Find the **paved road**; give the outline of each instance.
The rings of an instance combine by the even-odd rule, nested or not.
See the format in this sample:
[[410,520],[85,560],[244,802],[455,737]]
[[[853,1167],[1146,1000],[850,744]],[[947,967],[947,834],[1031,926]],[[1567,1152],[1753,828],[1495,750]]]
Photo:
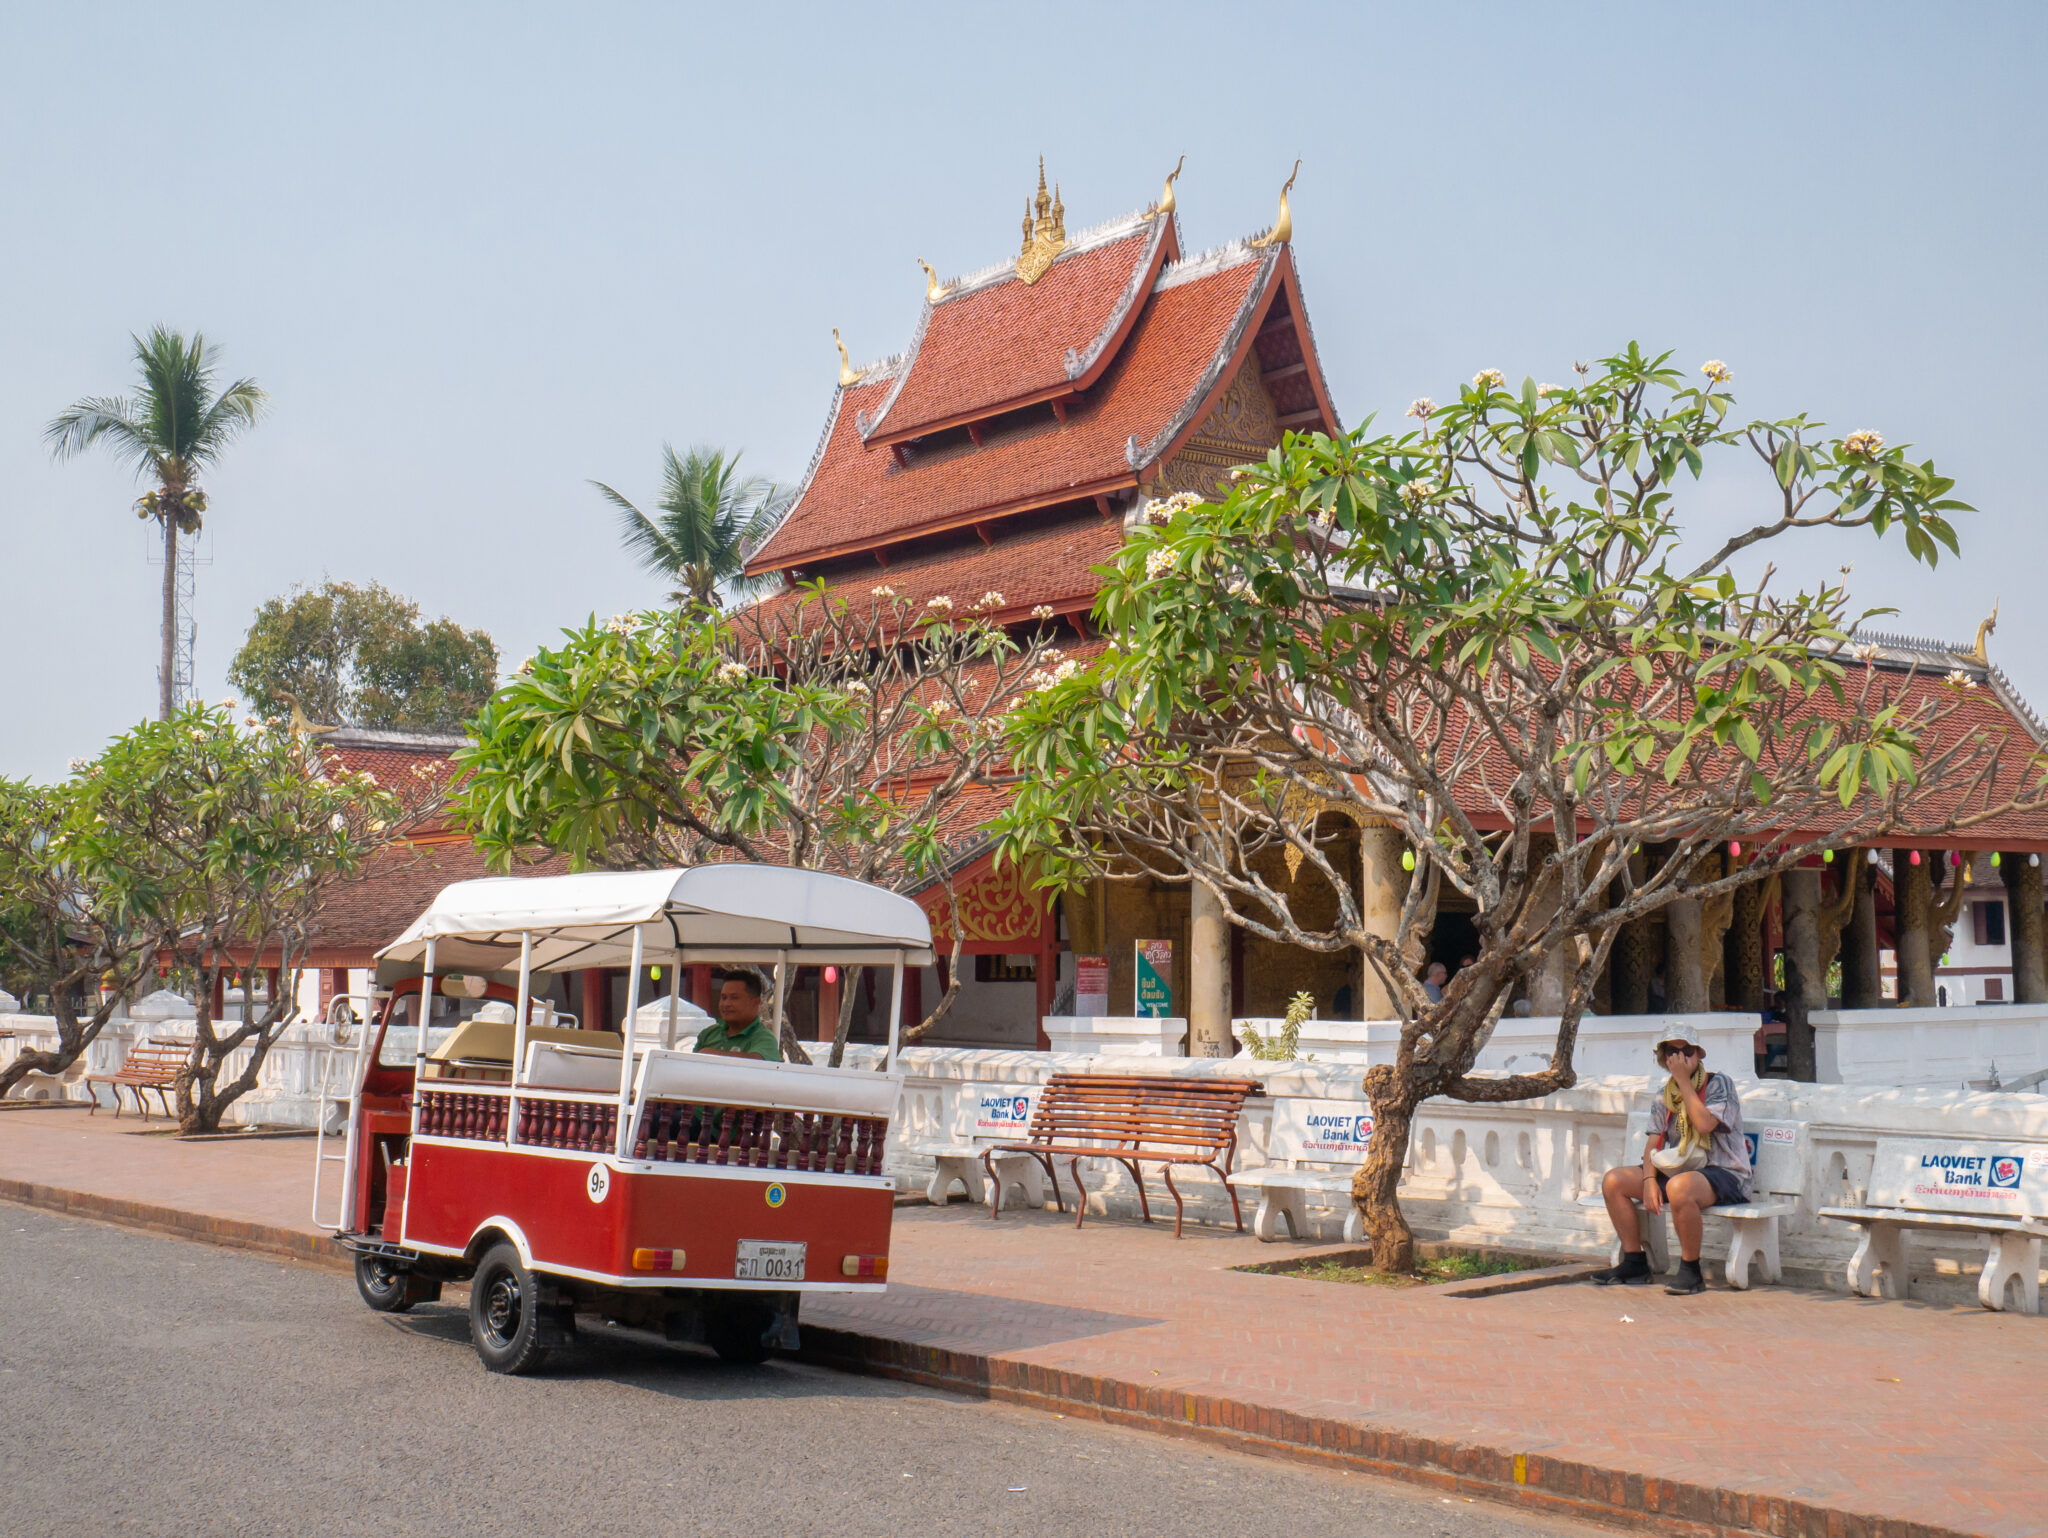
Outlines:
[[61,1534],[500,1534],[513,1538],[739,1535],[1169,1534],[1177,1538],[1269,1532],[1478,1537],[1594,1531],[1358,1477],[1335,1474],[784,1362],[744,1369],[637,1334],[594,1332],[537,1378],[491,1377],[475,1361],[461,1309],[438,1304],[401,1319],[367,1312],[344,1275],[0,1205],[0,1530],[14,1538]]

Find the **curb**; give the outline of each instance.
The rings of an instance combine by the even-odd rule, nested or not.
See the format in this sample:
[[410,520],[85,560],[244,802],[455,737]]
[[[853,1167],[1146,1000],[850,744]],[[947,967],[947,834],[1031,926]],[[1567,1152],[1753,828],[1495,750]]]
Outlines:
[[798,1358],[815,1364],[1137,1429],[1189,1437],[1239,1450],[1327,1467],[1343,1468],[1555,1515],[1687,1538],[1973,1538],[1959,1529],[1853,1512],[1796,1500],[1647,1476],[1565,1459],[1422,1437],[1348,1421],[840,1330],[804,1325]]
[[[1343,1468],[1546,1513],[1684,1538],[1974,1538],[1963,1530],[1682,1481],[1666,1480],[1566,1459],[1428,1438],[1343,1420],[848,1331],[806,1325],[796,1359],[845,1371],[912,1382],[959,1394],[1205,1442],[1323,1467]],[[339,1270],[352,1266],[350,1254],[330,1238],[266,1224],[221,1218],[0,1177],[0,1200]]]
[[331,1238],[267,1224],[209,1216],[150,1204],[0,1177],[0,1200],[201,1242],[287,1258],[332,1269],[350,1269],[353,1257]]

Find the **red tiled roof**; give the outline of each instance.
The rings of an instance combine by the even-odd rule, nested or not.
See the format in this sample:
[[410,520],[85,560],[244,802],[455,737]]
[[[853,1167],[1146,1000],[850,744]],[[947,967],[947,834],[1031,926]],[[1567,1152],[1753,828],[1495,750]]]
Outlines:
[[508,873],[491,870],[484,855],[465,840],[426,845],[397,845],[374,856],[355,879],[333,888],[310,927],[313,966],[345,964],[328,957],[345,952],[359,957],[353,965],[368,965],[367,955],[392,942],[421,914],[444,887],[455,882],[499,874],[530,876],[565,874],[569,868],[567,861],[557,856],[533,864],[516,864]]
[[856,412],[875,409],[894,381],[862,382],[841,392],[828,438],[791,515],[749,566],[752,573],[786,569],[920,529],[959,527],[980,512],[1055,502],[1137,482],[1128,446],[1135,438],[1142,459],[1218,385],[1233,342],[1271,288],[1280,249],[1250,253],[1154,289],[1111,368],[1062,424],[1047,417],[991,432],[980,449],[968,443],[910,456],[900,469],[889,450],[864,444],[855,425]]
[[[1090,606],[1102,580],[1090,569],[1110,562],[1124,541],[1122,518],[1090,514],[1049,523],[999,531],[987,546],[972,533],[943,547],[892,558],[886,570],[867,560],[823,574],[828,590],[862,613],[875,598],[875,588],[887,586],[917,614],[933,596],[951,597],[960,613],[975,607],[989,591],[1003,594],[1002,603],[980,612],[1002,624],[1023,620],[1036,605],[1047,604],[1062,612]],[[779,616],[807,598],[791,589],[760,601],[763,616]]]
[[1118,333],[1128,325],[1161,259],[1177,251],[1170,217],[1156,217],[1103,244],[1063,253],[1035,284],[1027,285],[1013,273],[928,305],[916,342],[890,396],[876,408],[865,437],[878,448],[944,426],[987,418],[1015,405],[1088,388],[1112,362]]

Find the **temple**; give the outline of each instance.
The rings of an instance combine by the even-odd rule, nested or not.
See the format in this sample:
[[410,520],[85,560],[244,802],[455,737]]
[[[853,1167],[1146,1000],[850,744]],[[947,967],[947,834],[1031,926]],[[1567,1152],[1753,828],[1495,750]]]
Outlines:
[[[749,573],[823,584],[861,602],[883,580],[914,608],[935,596],[1001,592],[998,623],[1032,625],[1049,609],[1068,649],[1085,652],[1099,566],[1111,558],[1148,500],[1184,490],[1213,494],[1229,467],[1264,456],[1286,430],[1340,430],[1295,270],[1286,190],[1273,228],[1196,254],[1185,253],[1171,176],[1159,199],[1143,209],[1071,235],[1042,168],[1016,257],[946,283],[928,269],[926,300],[906,351],[862,369],[843,361],[823,433],[787,519],[750,562]],[[1113,994],[1129,995],[1135,942],[1185,933],[1188,892],[1121,887],[1054,908],[983,858],[959,876],[966,940],[962,1000],[930,1040],[974,1045],[1043,1045],[1042,1016],[1072,1006],[1075,954],[1110,956]],[[809,979],[795,1001],[800,1017],[833,1018],[833,999],[820,1010]],[[935,925],[950,920],[933,893]],[[856,1025],[875,1028],[861,1002]]]
[[[999,623],[1058,626],[1062,647],[1086,654],[1098,577],[1150,500],[1183,490],[1211,494],[1229,467],[1264,455],[1286,430],[1340,430],[1300,287],[1286,188],[1272,229],[1191,254],[1185,251],[1172,176],[1149,207],[1069,235],[1064,204],[1041,167],[1016,256],[948,282],[926,265],[926,299],[906,351],[861,369],[844,349],[823,431],[788,517],[749,563],[749,574],[823,585],[861,603],[883,581],[914,608],[933,597],[1000,593]],[[1765,1011],[1782,980],[1781,951],[1808,946],[1807,977],[1826,977],[1838,959],[1845,1007],[2045,1000],[2039,855],[2048,848],[2048,820],[2032,814],[1983,825],[1929,848],[1846,851],[1823,867],[1760,883],[1720,905],[1681,901],[1622,936],[1597,1004],[1601,1012]],[[1045,1047],[1047,1017],[1134,1014],[1139,941],[1171,942],[1161,960],[1175,1015],[1189,1019],[1191,1041],[1227,1042],[1232,1019],[1278,1016],[1296,990],[1316,994],[1321,1019],[1385,1020],[1393,1010],[1356,955],[1309,955],[1229,928],[1205,891],[1146,883],[1100,883],[1050,904],[972,849],[957,876],[965,934],[961,1000],[929,1037],[932,1044]],[[1899,691],[1964,690],[1963,727],[2004,733],[2030,753],[2048,734],[1985,652],[1986,625],[1971,648],[1903,637],[1870,637],[1865,657]],[[1340,828],[1332,836],[1355,849],[1369,912],[1391,927],[1405,879],[1391,830]],[[828,1033],[839,1002],[833,978],[805,977],[792,999],[801,1034]],[[1438,913],[1432,958],[1454,966],[1471,947],[1471,922],[1451,898]],[[1107,995],[1082,993],[1077,958],[1107,958]],[[942,967],[922,977],[905,1013],[914,1021],[948,980]],[[1953,927],[1966,916],[1972,965],[1943,968]],[[1554,1004],[1555,976],[1535,977],[1527,1004],[1540,1017]],[[946,906],[936,890],[925,895],[943,951],[951,940]],[[881,1033],[871,999],[856,999],[856,1035]]]

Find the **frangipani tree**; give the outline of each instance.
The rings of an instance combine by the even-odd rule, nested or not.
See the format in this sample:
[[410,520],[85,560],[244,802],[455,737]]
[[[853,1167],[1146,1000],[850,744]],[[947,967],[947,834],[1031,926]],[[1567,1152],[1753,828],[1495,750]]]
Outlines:
[[[1876,833],[1949,831],[2042,799],[2031,739],[1968,727],[1961,688],[1931,690],[1858,656],[1846,588],[1833,582],[1790,593],[1734,569],[1757,546],[1806,530],[1809,549],[1838,547],[1851,529],[1901,533],[1918,560],[1955,548],[1949,480],[1866,431],[1835,439],[1807,418],[1739,423],[1718,361],[1698,384],[1632,346],[1560,388],[1483,372],[1449,406],[1415,402],[1415,431],[1287,438],[1262,464],[1244,467],[1221,503],[1176,497],[1122,551],[1095,609],[1109,650],[1078,676],[1032,692],[1012,719],[1018,794],[1000,822],[1003,856],[1031,861],[1050,885],[1100,876],[1200,883],[1244,930],[1312,951],[1355,951],[1384,987],[1402,1024],[1396,1059],[1365,1074],[1377,1131],[1354,1188],[1380,1267],[1408,1269],[1413,1241],[1395,1196],[1414,1110],[1426,1097],[1510,1101],[1570,1086],[1575,1032],[1622,927],[1678,900],[1705,900]],[[1539,973],[1555,980],[1561,1028],[1548,1068],[1534,1074],[1475,1075],[1474,1061],[1506,1004]],[[1755,464],[1754,523],[1706,549],[1681,547],[1680,494],[1712,458]],[[1460,892],[1474,910],[1478,953],[1434,1002],[1415,976],[1441,892]],[[1372,921],[1358,866],[1338,857],[1343,829],[1374,829],[1414,862],[1394,924]],[[1720,857],[1732,842],[1747,851],[1738,870]],[[1273,869],[1281,851],[1304,884]]]
[[[998,592],[968,603],[941,596],[915,607],[884,583],[858,602],[815,586],[788,592],[725,617],[702,608],[594,620],[525,663],[472,724],[477,746],[457,756],[467,772],[466,816],[479,846],[502,862],[538,844],[564,853],[580,866],[646,867],[733,858],[825,871],[907,892],[947,883],[976,827],[962,818],[966,794],[1006,769],[1001,717],[1031,675],[1062,663],[1040,639],[1015,637],[985,617],[1003,604]],[[957,939],[952,983],[931,1015],[907,1034],[914,1040],[944,1016],[958,988]],[[853,988],[844,987],[832,1061],[839,1062],[851,1021]],[[785,1020],[784,1051],[797,1049]]]

